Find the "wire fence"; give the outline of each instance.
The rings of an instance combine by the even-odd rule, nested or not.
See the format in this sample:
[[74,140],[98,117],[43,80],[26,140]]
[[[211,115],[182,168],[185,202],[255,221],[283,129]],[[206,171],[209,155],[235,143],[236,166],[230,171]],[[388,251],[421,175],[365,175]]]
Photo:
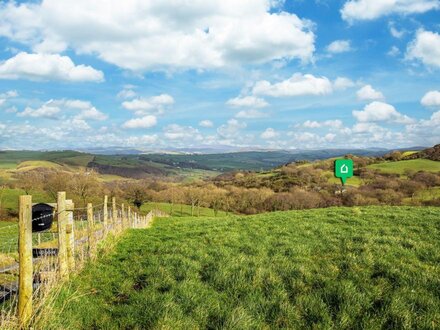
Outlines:
[[[154,217],[168,215],[158,210],[151,211],[146,215],[140,215],[122,204],[116,204],[114,197],[110,206],[106,195],[103,203],[95,206],[89,203],[86,208],[75,208],[72,202],[66,203],[63,192],[52,212],[35,217],[29,216],[25,220],[20,209],[20,223],[0,223],[0,329],[12,329],[25,327],[32,323],[43,305],[47,304],[50,293],[71,275],[79,272],[86,262],[95,258],[97,250],[105,244],[107,235],[117,235],[129,228],[144,228],[149,226]],[[30,233],[28,225],[28,236],[24,236],[23,231],[26,224],[44,223],[50,219],[54,220],[47,230]],[[29,242],[20,244],[20,238],[27,237]],[[32,252],[27,254],[23,251],[25,244]],[[30,264],[30,273],[27,273],[25,264]]]

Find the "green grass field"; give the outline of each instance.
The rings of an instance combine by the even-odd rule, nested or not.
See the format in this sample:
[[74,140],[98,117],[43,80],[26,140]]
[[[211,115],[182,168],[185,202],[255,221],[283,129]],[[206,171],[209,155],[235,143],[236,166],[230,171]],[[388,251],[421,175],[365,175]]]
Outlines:
[[[8,189],[10,188],[4,190],[1,199],[1,206],[3,210],[11,210],[18,211],[18,206],[19,196],[26,194],[24,190],[20,189]],[[56,202],[50,198],[46,193],[39,191],[32,191],[32,199],[33,203],[46,202]]]
[[388,173],[405,174],[405,170],[411,170],[417,172],[417,171],[440,172],[440,162],[424,159],[415,159],[413,160],[407,160],[395,162],[384,162],[382,163],[369,165],[368,168],[376,169]]
[[[157,203],[151,202],[144,204],[141,208],[141,212],[145,213],[145,214],[154,209],[158,209],[171,215],[172,210],[172,216],[179,217],[186,217],[191,216],[191,206],[183,204],[174,204],[173,210],[170,203]],[[200,217],[214,217],[214,210],[210,209],[211,208],[200,207]],[[219,210],[217,216],[225,216],[226,212]],[[198,215],[197,208],[196,206],[194,209],[194,216]]]
[[440,325],[440,212],[440,208],[380,207],[362,208],[335,208],[272,213],[246,217],[200,218],[171,218],[157,219],[151,229],[132,230],[125,234],[112,253],[103,255],[65,286],[57,297],[54,305],[46,311],[48,318],[37,326],[47,329],[320,329],[438,329]]

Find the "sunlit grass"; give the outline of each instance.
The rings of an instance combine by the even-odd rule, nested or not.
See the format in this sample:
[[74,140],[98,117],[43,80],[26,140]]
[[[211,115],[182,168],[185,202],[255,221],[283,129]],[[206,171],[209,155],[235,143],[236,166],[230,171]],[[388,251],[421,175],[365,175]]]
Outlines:
[[440,172],[440,162],[426,159],[415,159],[413,160],[408,160],[392,162],[384,162],[382,163],[369,165],[368,168],[376,169],[388,173],[404,174],[408,170],[417,171]]
[[157,220],[151,229],[131,231],[123,236],[114,253],[99,259],[96,264],[89,264],[85,270],[63,289],[54,308],[50,308],[50,322],[41,326],[46,329],[267,329],[279,328],[300,329],[435,329],[440,327],[440,240],[440,208],[383,207],[337,208],[271,213],[248,217],[198,218],[166,218]]

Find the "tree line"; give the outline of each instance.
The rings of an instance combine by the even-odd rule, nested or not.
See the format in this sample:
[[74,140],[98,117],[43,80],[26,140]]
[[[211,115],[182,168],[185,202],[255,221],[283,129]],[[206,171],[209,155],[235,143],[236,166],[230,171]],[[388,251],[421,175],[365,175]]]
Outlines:
[[[197,215],[201,207],[211,208],[216,216],[219,210],[232,213],[252,214],[270,211],[279,211],[337,206],[374,205],[399,205],[403,204],[420,205],[440,205],[440,198],[436,197],[432,188],[440,186],[440,174],[421,171],[406,171],[403,176],[385,173],[366,167],[378,160],[374,158],[346,155],[355,161],[355,175],[363,182],[358,186],[347,186],[343,189],[340,184],[332,182],[333,161],[329,160],[310,163],[305,161],[288,164],[267,172],[236,171],[225,173],[214,178],[184,183],[167,179],[117,180],[109,182],[100,181],[97,171],[83,169],[75,173],[52,169],[41,169],[17,173],[15,182],[10,185],[24,190],[28,194],[38,191],[43,191],[54,201],[58,191],[67,191],[74,199],[76,205],[85,205],[85,203],[105,194],[125,201],[138,209],[146,202],[169,202],[171,213],[183,204],[189,205],[191,215]],[[421,191],[428,192],[433,191],[433,196],[424,201],[414,197]],[[397,156],[393,153],[389,158]]]

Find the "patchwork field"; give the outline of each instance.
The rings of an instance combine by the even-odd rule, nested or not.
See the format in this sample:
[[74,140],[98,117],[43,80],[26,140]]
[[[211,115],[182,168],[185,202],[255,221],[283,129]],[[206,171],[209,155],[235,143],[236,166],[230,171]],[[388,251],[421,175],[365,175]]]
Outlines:
[[417,172],[421,170],[431,172],[440,172],[440,162],[426,159],[416,159],[412,160],[406,160],[395,162],[385,162],[377,164],[370,165],[367,167],[389,173],[393,173],[403,175],[408,170]]
[[247,217],[197,218],[171,218],[157,219],[151,229],[130,231],[124,235],[113,253],[102,256],[63,288],[39,325],[46,329],[264,329],[280,328],[301,329],[438,329],[440,325],[440,240],[440,208],[382,207],[338,208],[270,213]]

